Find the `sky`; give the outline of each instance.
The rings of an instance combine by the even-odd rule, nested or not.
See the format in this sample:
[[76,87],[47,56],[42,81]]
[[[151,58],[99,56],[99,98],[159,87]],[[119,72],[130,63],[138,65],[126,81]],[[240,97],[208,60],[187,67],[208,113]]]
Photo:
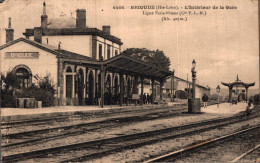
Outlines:
[[[76,9],[86,9],[87,21],[87,26],[102,29],[102,25],[111,25],[111,34],[122,39],[123,44],[122,49],[131,48],[146,48],[152,50],[158,49],[164,51],[165,55],[171,59],[171,70],[175,69],[175,75],[182,78],[191,80],[191,68],[193,58],[196,61],[197,83],[205,86],[208,85],[214,90],[218,85],[223,88],[221,82],[234,82],[238,73],[240,80],[247,83],[257,82],[253,89],[259,89],[259,68],[258,17],[257,0],[95,0],[45,0],[46,3],[49,27],[75,27],[76,15]],[[8,25],[8,18],[12,17],[12,26],[14,30],[14,39],[24,37],[22,34],[26,28],[32,28],[40,25],[40,17],[42,14],[42,6],[43,0],[6,0],[0,6],[0,45],[5,44],[5,29]],[[166,16],[170,18],[187,17],[187,21],[161,21],[162,15],[143,15],[143,11],[155,12],[155,10],[129,9],[133,6],[147,5],[178,6],[180,11],[192,11],[183,9],[187,5],[198,6],[236,6],[238,9],[206,10],[206,15]],[[124,6],[126,9],[113,9],[113,6]],[[163,11],[177,11],[168,9]]]

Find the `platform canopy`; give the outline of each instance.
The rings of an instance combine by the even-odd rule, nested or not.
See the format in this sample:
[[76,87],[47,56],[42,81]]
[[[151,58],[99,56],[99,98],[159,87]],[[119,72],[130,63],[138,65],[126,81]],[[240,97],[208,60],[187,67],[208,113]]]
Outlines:
[[245,86],[246,92],[246,103],[248,99],[248,88],[255,85],[255,82],[251,83],[245,83],[240,80],[239,81],[238,74],[236,80],[237,81],[230,83],[221,82],[223,85],[229,87],[229,102],[232,102],[232,90],[234,86],[239,87],[243,86],[244,88]]
[[239,81],[238,74],[236,80],[237,81],[230,83],[221,82],[223,85],[229,87],[229,89],[231,89],[235,86],[242,87],[240,86],[244,86],[246,88],[250,87],[255,85],[255,82],[251,83],[245,83],[240,80]]
[[221,82],[224,86],[231,87],[231,88],[235,86],[242,87],[243,87],[247,88],[255,85],[255,81],[254,83],[250,83],[238,82],[229,83]]
[[119,73],[129,74],[150,79],[154,79],[159,81],[164,79],[169,76],[173,75],[173,72],[160,68],[153,64],[145,62],[145,61],[123,54],[122,54],[109,59],[108,59],[102,63],[104,67],[108,70]]

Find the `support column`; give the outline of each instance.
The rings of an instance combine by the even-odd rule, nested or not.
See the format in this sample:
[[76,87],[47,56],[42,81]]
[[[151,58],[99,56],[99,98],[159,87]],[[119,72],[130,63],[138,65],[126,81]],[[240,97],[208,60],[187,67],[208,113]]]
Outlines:
[[[191,88],[190,87],[190,83],[188,83],[188,98],[190,98],[190,92]],[[177,88],[176,89],[177,91]]]
[[229,87],[229,102],[232,103],[232,98],[231,100],[232,96],[232,87]]
[[[63,76],[64,80],[63,81],[63,97],[65,100],[66,102],[66,75],[64,71]],[[65,105],[66,105],[66,104],[65,103]]]
[[162,91],[163,81],[160,81],[160,100],[162,100],[163,90]]
[[171,94],[170,99],[171,97],[171,102],[173,102],[173,77],[171,77]]
[[63,69],[64,65],[62,61],[61,63],[61,60],[57,61],[59,62],[58,75],[58,81],[57,94],[58,102],[58,106],[61,106],[63,102],[63,96],[62,96],[64,93],[64,84],[63,86],[64,82],[65,78],[64,79],[63,71],[64,67]]
[[78,71],[74,71],[76,72],[74,76],[75,79],[74,88],[75,86],[74,90],[75,88],[74,97],[74,101],[73,99],[74,105],[78,106],[79,104],[79,96],[78,98],[79,90],[78,91],[79,83],[79,76],[77,72]]
[[246,86],[246,103],[248,100],[248,88]]
[[83,96],[84,104],[85,104],[86,94],[86,90],[87,88],[86,89],[86,84],[87,82],[86,83],[87,79],[86,73],[87,74],[86,70],[87,70],[85,66],[83,70],[84,78],[84,85]]
[[154,102],[155,95],[154,86],[154,79],[152,79],[152,95],[151,99],[152,97],[151,101],[152,105]]
[[172,90],[173,88],[172,98],[172,102],[174,102],[174,89],[175,85],[174,78],[174,72],[172,78],[173,81],[172,88],[173,86]]
[[95,91],[94,98],[95,100],[94,101],[96,102],[95,105],[98,105],[98,96],[97,98],[98,94],[98,89],[97,85],[98,81],[98,72],[96,68],[95,70],[95,76],[94,83]]
[[101,66],[101,106],[103,109],[104,105],[104,99],[105,85],[105,68],[102,64]]
[[138,83],[137,85],[138,81],[138,76],[135,76],[134,79],[133,90],[133,94],[138,94],[138,89],[137,91]]
[[61,99],[62,97],[61,103],[62,101],[61,105],[67,105],[66,98],[66,80],[65,69],[65,65],[63,62],[63,66],[62,71],[60,75],[61,75],[63,80],[61,80],[62,84],[61,89],[62,89],[61,94]]
[[124,88],[124,84],[123,73],[120,73],[120,98],[119,103],[121,107],[123,104]]
[[141,77],[141,98],[140,96],[141,100],[140,98],[140,104],[143,105],[143,85],[144,79],[145,78]]
[[73,73],[72,78],[72,105],[74,105],[75,101],[75,76]]
[[173,73],[171,77],[171,102],[174,102],[174,75],[175,71],[173,68]]
[[192,98],[195,99],[197,97],[195,97],[196,83],[196,78],[194,76],[192,79]]

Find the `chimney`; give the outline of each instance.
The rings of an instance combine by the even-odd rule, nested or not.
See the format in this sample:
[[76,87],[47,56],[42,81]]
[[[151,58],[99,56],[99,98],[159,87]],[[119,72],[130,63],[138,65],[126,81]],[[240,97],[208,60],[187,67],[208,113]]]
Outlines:
[[110,26],[102,26],[102,31],[108,35],[110,35]]
[[42,29],[47,28],[47,22],[48,16],[46,14],[46,5],[44,1],[43,6],[43,15],[41,15],[41,27],[44,28]]
[[86,28],[86,10],[84,9],[79,9],[75,11],[77,12],[76,24],[76,28],[82,29]]
[[39,42],[37,43],[42,43],[42,28],[40,27],[35,27],[34,30],[34,41]]
[[5,28],[6,32],[6,43],[11,42],[9,41],[13,41],[14,37],[14,29],[12,29],[11,24],[11,18],[9,18],[8,27],[6,30]]

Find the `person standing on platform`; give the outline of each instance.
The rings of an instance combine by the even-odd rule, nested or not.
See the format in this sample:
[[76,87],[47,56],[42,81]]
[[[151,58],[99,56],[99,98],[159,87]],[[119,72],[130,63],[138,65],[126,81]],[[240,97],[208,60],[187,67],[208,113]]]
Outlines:
[[144,94],[143,97],[143,104],[146,104],[147,97],[145,92]]
[[147,102],[148,106],[150,102],[150,96],[148,92],[147,94]]
[[205,92],[202,98],[204,108],[207,108],[208,99],[209,99],[207,95],[206,96]]

